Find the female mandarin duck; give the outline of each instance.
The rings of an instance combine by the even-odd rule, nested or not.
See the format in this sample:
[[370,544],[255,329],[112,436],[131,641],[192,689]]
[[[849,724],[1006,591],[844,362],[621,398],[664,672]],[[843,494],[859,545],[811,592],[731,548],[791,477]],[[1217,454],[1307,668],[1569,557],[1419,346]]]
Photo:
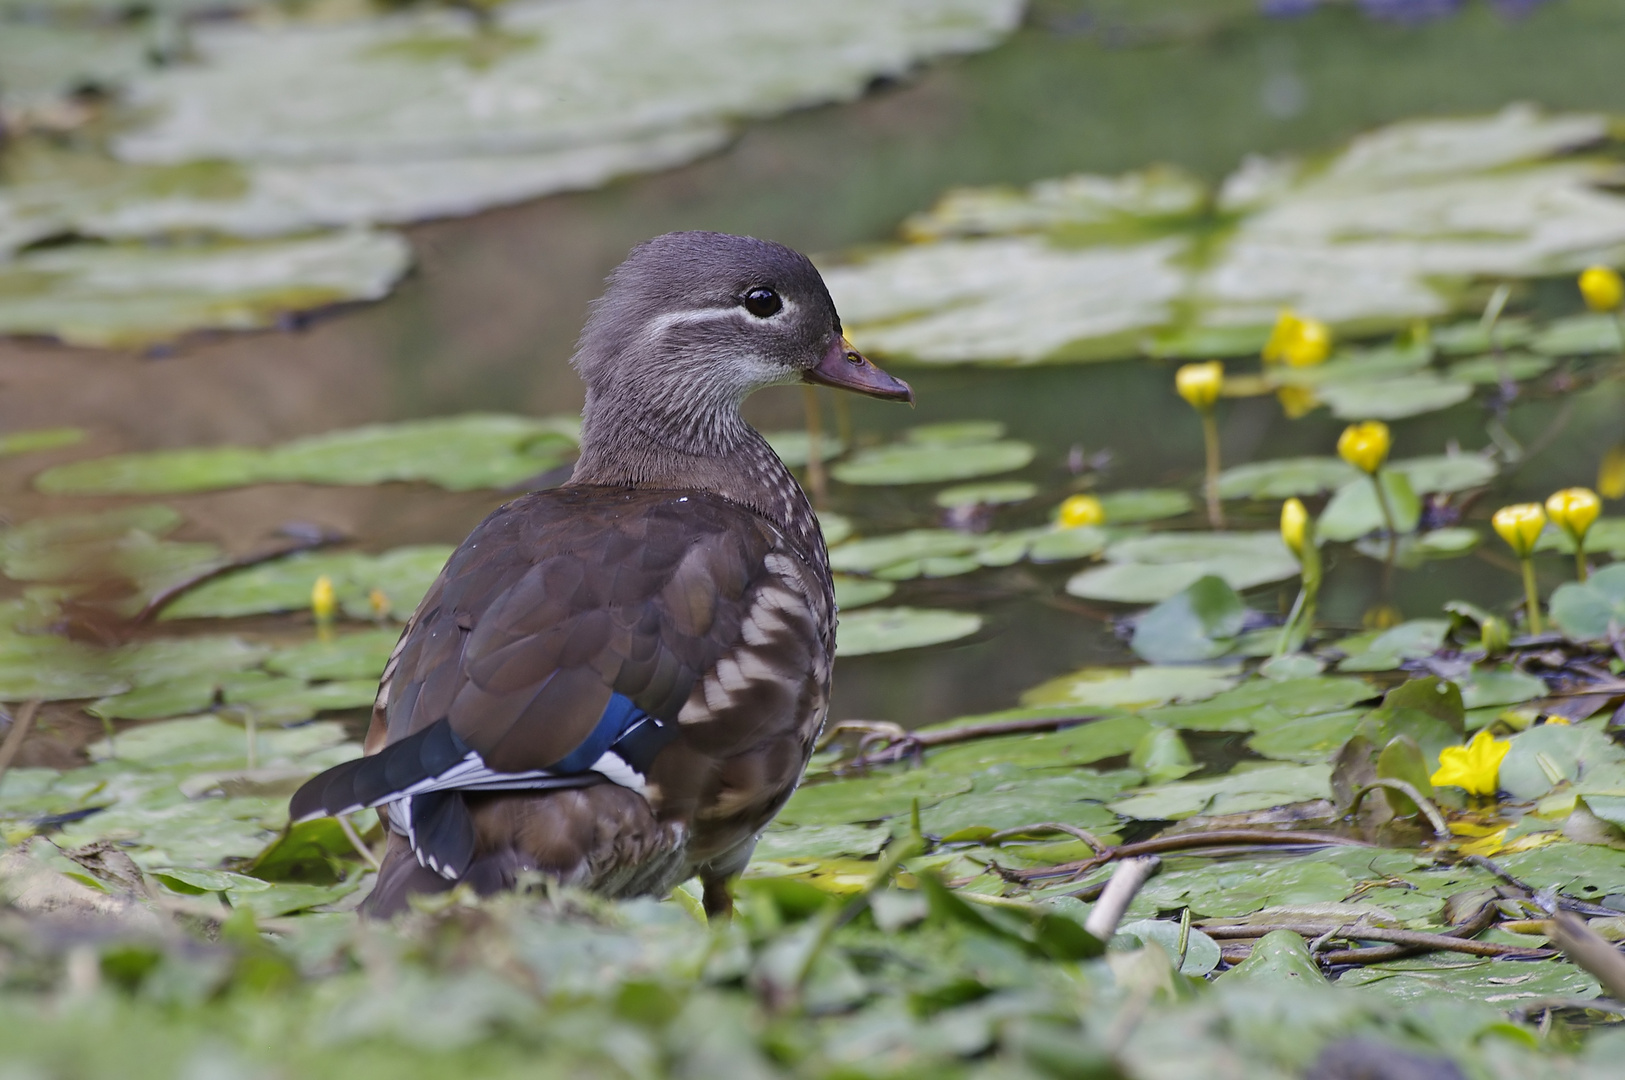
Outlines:
[[408,896],[467,882],[483,894],[511,887],[523,871],[538,871],[613,897],[662,894],[698,873],[709,914],[729,912],[728,881],[744,869],[759,834],[796,788],[828,709],[836,614],[826,551],[816,516],[790,472],[738,412],[743,399],[764,386],[807,381],[912,402],[911,390],[850,348],[823,280],[807,258],[778,244],[718,233],[670,233],[642,245],[612,275],[586,326],[573,362],[587,385],[580,458],[569,483],[510,502],[484,520],[455,552],[409,621],[384,671],[363,756],[312,778],[291,799],[294,821],[378,807],[390,842],[367,910],[384,917],[404,908]]

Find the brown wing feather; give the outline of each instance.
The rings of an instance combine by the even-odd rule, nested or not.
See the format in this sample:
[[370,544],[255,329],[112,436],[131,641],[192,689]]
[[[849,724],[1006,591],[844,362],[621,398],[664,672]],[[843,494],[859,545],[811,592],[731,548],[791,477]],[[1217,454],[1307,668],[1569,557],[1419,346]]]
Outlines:
[[569,487],[529,495],[495,511],[458,548],[414,615],[391,662],[375,723],[390,744],[443,719],[497,771],[545,768],[565,755],[590,734],[612,692],[622,693],[655,717],[675,720],[704,675],[738,642],[757,584],[768,578],[767,557],[788,542],[770,522],[725,500],[703,494]]

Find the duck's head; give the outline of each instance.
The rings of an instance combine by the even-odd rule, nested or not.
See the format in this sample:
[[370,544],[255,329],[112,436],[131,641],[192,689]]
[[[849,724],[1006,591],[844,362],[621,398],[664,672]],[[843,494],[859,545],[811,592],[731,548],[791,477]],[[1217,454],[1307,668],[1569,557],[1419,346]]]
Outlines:
[[640,245],[610,277],[603,297],[595,303],[573,361],[588,386],[590,412],[607,407],[625,421],[635,415],[698,432],[737,412],[738,406],[751,392],[768,386],[804,382],[846,389],[880,398],[913,402],[910,386],[879,369],[846,341],[836,309],[817,269],[805,256],[783,245],[747,237],[707,232],[668,233]]

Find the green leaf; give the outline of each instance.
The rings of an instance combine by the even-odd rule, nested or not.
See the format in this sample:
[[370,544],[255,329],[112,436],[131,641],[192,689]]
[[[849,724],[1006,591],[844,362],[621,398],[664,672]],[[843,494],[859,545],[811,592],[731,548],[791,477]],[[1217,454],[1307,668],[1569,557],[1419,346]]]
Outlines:
[[1024,502],[1036,496],[1038,489],[1036,485],[1025,481],[992,481],[980,483],[958,485],[944,489],[936,494],[933,500],[938,506],[950,509],[983,505],[1004,505]]
[[[974,774],[1002,765],[1048,768],[1076,767],[1130,754],[1152,728],[1139,716],[1130,714],[1107,717],[1050,733],[979,739],[957,746],[950,746],[928,752],[930,767],[940,773]],[[985,717],[970,717],[920,730],[939,730],[959,724],[1051,715],[1058,713],[1077,715],[1075,709],[1022,710]],[[1120,783],[1130,786],[1125,776]]]
[[1219,492],[1222,498],[1282,499],[1293,496],[1307,496],[1333,490],[1360,477],[1359,472],[1336,456],[1288,458],[1240,465],[1224,470],[1219,479]]
[[1208,575],[1217,576],[1238,591],[1296,575],[1298,564],[1275,532],[1231,533],[1171,532],[1116,540],[1106,548],[1107,565],[1084,571],[1068,581],[1067,592],[1080,597],[1129,603],[1155,603],[1166,600]]
[[1024,693],[1020,701],[1027,706],[1069,705],[1087,708],[1145,708],[1177,701],[1201,701],[1235,685],[1240,673],[1231,667],[1179,666],[1146,666],[1128,669],[1112,668],[1086,668],[1048,681]]
[[1170,489],[1142,489],[1103,493],[1099,497],[1105,521],[1112,524],[1128,524],[1176,517],[1192,511],[1193,503],[1189,495],[1182,491]]
[[60,427],[13,432],[0,437],[0,457],[52,449],[75,445],[84,440],[87,434],[84,429],[72,427]]
[[896,585],[888,581],[879,581],[855,577],[837,573],[833,578],[837,608],[842,611],[849,611],[885,600],[895,592]]
[[[786,466],[793,468],[805,467],[811,459],[810,439],[807,431],[803,429],[760,433],[775,453]],[[845,452],[846,446],[836,437],[826,433],[819,437],[819,460],[825,461],[838,457]]]
[[[1320,538],[1336,541],[1349,541],[1387,527],[1373,484],[1368,477],[1362,476],[1338,488],[1317,521],[1316,530]],[[1383,470],[1379,475],[1399,532],[1408,533],[1415,530],[1420,519],[1421,503],[1405,474],[1395,470]]]
[[1539,353],[1550,356],[1560,356],[1594,354],[1610,354],[1622,351],[1621,328],[1615,316],[1610,314],[1582,314],[1555,320],[1545,327],[1530,344],[1530,348]]
[[338,635],[329,640],[314,640],[279,649],[266,660],[265,666],[269,671],[303,680],[375,680],[381,676],[390,654],[400,637],[400,632],[392,628],[381,629]]
[[901,485],[963,480],[1021,469],[1032,461],[1035,449],[1025,442],[1004,442],[959,444],[903,443],[858,452],[830,469],[831,475],[840,482],[856,485]]
[[1506,665],[1493,668],[1475,667],[1459,681],[1464,707],[1468,709],[1517,704],[1545,696],[1548,691],[1543,679],[1517,670]]
[[1136,620],[1132,641],[1133,652],[1152,664],[1168,664],[1200,661],[1216,658],[1227,651],[1242,628],[1246,615],[1245,605],[1235,591],[1219,577],[1207,576],[1199,579],[1185,590],[1152,608]]
[[1200,814],[1223,815],[1264,809],[1308,800],[1329,798],[1330,767],[1326,765],[1269,764],[1215,778],[1171,783],[1144,789],[1109,805],[1117,814],[1143,820],[1179,820]]
[[1325,980],[1301,936],[1292,931],[1276,930],[1258,939],[1247,959],[1219,977],[1228,985],[1240,983],[1291,986],[1322,985]]
[[1147,711],[1144,715],[1153,722],[1189,731],[1261,731],[1260,723],[1275,728],[1295,719],[1342,710],[1355,703],[1373,698],[1379,691],[1365,680],[1324,676],[1278,680],[1252,679],[1197,704],[1173,705]]
[[1609,791],[1625,771],[1625,753],[1605,735],[1582,725],[1543,724],[1512,736],[1510,748],[1500,764],[1499,787],[1518,800],[1540,799],[1562,781],[1577,782],[1580,791]]
[[1552,595],[1549,606],[1552,620],[1568,639],[1578,642],[1605,641],[1625,627],[1625,564],[1615,564],[1601,569],[1590,575],[1586,583],[1569,582],[1559,586]]
[[446,544],[398,548],[382,554],[307,552],[222,575],[195,588],[164,610],[161,620],[207,617],[227,617],[308,609],[315,580],[324,575],[331,578],[339,604],[348,613],[370,615],[369,593],[376,588],[388,598],[393,615],[402,619],[414,609],[454,550]]
[[1339,664],[1337,670],[1373,672],[1397,669],[1405,661],[1422,659],[1431,656],[1441,648],[1450,626],[1447,619],[1416,619],[1407,621],[1384,631],[1373,631],[1351,636],[1336,643],[1336,648],[1346,655]]
[[1471,384],[1497,385],[1506,380],[1523,381],[1543,374],[1551,368],[1554,362],[1552,358],[1524,353],[1512,353],[1501,357],[1491,356],[1481,356],[1455,362],[1449,366],[1447,374],[1450,379]]
[[981,616],[969,613],[937,609],[898,607],[868,609],[842,617],[838,625],[837,655],[848,657],[903,650],[947,643],[975,634],[983,627]]
[[[1178,921],[1155,919],[1143,919],[1123,924],[1116,932],[1120,936],[1137,938],[1145,942],[1156,942],[1172,960],[1178,960],[1181,929]],[[1178,969],[1182,974],[1194,977],[1204,976],[1216,968],[1221,958],[1221,952],[1217,942],[1197,928],[1193,927],[1186,931],[1186,953]]]
[[909,813],[917,801],[923,811],[948,797],[971,791],[975,783],[967,776],[939,773],[932,770],[886,772],[866,777],[803,785],[797,790],[776,820],[787,825],[836,825],[874,821]]
[[574,419],[539,419],[493,414],[468,415],[374,425],[328,433],[264,449],[233,447],[148,452],[88,460],[55,467],[36,477],[36,487],[51,494],[155,494],[213,490],[259,483],[288,482],[347,485],[422,480],[456,491],[515,485],[560,465],[574,449]]
[[1368,381],[1328,383],[1316,387],[1316,394],[1331,410],[1334,416],[1347,420],[1394,420],[1446,409],[1467,400],[1474,390],[1470,383],[1442,378],[1429,371],[1401,378]]

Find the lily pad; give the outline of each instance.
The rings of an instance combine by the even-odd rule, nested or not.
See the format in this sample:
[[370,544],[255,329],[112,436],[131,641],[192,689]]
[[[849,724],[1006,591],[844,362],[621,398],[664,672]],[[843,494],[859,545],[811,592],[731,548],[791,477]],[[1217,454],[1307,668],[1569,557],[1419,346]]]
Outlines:
[[975,634],[982,628],[983,620],[976,614],[938,609],[899,607],[867,609],[841,618],[838,629],[837,655],[847,657],[897,651],[947,643]]
[[1619,322],[1614,316],[1606,314],[1586,314],[1555,320],[1536,336],[1529,347],[1538,353],[1554,356],[1619,353],[1625,347]]
[[[1388,526],[1372,480],[1362,476],[1347,483],[1336,491],[1319,518],[1316,527],[1317,535],[1329,540],[1348,542]],[[1420,521],[1421,503],[1407,476],[1396,470],[1385,470],[1378,475],[1398,533],[1410,533]]]
[[1369,672],[1393,670],[1406,661],[1423,659],[1432,655],[1442,646],[1450,621],[1441,619],[1415,619],[1383,631],[1373,631],[1351,636],[1338,642],[1336,648],[1346,655],[1337,668],[1342,671],[1364,671]]
[[226,574],[198,586],[163,611],[162,620],[207,617],[228,617],[308,609],[315,580],[325,575],[332,581],[337,599],[344,611],[370,618],[369,594],[376,589],[388,598],[391,612],[403,620],[427,591],[453,550],[448,544],[403,547],[377,556],[358,553],[304,553]]
[[1037,485],[1023,481],[1007,481],[959,485],[944,489],[936,494],[933,501],[939,506],[949,509],[981,505],[1003,505],[1024,502],[1036,496],[1038,490]]
[[1333,490],[1359,477],[1359,472],[1337,457],[1299,457],[1243,464],[1225,470],[1219,477],[1219,492],[1222,498],[1282,499],[1293,496],[1306,496]]
[[365,426],[307,438],[264,449],[238,447],[137,453],[83,461],[48,469],[35,480],[40,491],[64,494],[147,494],[207,491],[259,483],[292,482],[351,485],[401,481],[427,481],[455,491],[512,486],[559,466],[575,448],[575,422],[572,418],[536,419],[497,414],[469,414],[461,416]]
[[1074,596],[1127,603],[1157,603],[1182,591],[1204,576],[1217,576],[1238,591],[1297,575],[1298,564],[1275,532],[1249,533],[1168,533],[1120,540],[1106,548],[1107,565],[1081,572],[1068,581],[1066,590]]
[[1143,820],[1177,820],[1203,813],[1219,815],[1265,809],[1290,803],[1330,797],[1330,766],[1321,764],[1269,764],[1210,779],[1183,781],[1144,789],[1108,805],[1117,814]]
[[375,300],[387,294],[408,268],[411,253],[402,237],[360,229],[318,237],[231,244],[221,242],[167,245],[73,245],[25,252],[0,265],[0,334],[53,336],[71,344],[127,348],[168,340],[197,329],[243,330],[271,327],[290,312],[306,312],[348,301]]
[[1519,353],[1499,357],[1493,356],[1482,356],[1451,363],[1447,375],[1451,379],[1471,384],[1497,385],[1505,381],[1523,381],[1543,374],[1553,366],[1554,361],[1551,357]]
[[1625,564],[1614,564],[1593,573],[1585,583],[1569,582],[1559,586],[1552,596],[1550,603],[1551,619],[1567,637],[1577,642],[1605,641],[1625,627]]
[[1087,668],[1046,682],[1022,694],[1022,703],[1029,706],[1072,705],[1088,708],[1145,708],[1177,702],[1202,701],[1235,685],[1240,675],[1235,668],[1208,666],[1146,666],[1126,669],[1108,668]]
[[844,574],[838,574],[833,576],[837,608],[842,611],[848,611],[885,600],[895,592],[897,586],[891,582],[852,577]]
[[1165,664],[1211,660],[1227,652],[1242,628],[1246,615],[1245,605],[1233,589],[1220,578],[1208,576],[1199,579],[1186,589],[1149,610],[1136,621],[1131,645],[1135,653],[1148,662]]
[[1099,496],[1104,520],[1112,524],[1127,524],[1176,517],[1189,512],[1193,506],[1190,496],[1182,491],[1170,489],[1143,489],[1105,493]]
[[1441,410],[1461,403],[1472,396],[1472,383],[1442,378],[1429,372],[1396,379],[1325,384],[1316,389],[1317,396],[1330,407],[1333,415],[1345,420],[1398,419]]
[[0,457],[71,446],[83,441],[87,434],[84,429],[72,427],[62,427],[14,432],[0,436]]
[[902,443],[858,452],[831,469],[831,475],[841,482],[856,485],[900,485],[961,480],[1007,472],[1024,467],[1032,461],[1035,452],[1029,444],[1015,441],[958,444]]
[[305,680],[377,680],[381,675],[389,657],[400,636],[400,632],[392,628],[339,635],[329,640],[315,640],[278,650],[266,660],[265,666],[269,671]]

